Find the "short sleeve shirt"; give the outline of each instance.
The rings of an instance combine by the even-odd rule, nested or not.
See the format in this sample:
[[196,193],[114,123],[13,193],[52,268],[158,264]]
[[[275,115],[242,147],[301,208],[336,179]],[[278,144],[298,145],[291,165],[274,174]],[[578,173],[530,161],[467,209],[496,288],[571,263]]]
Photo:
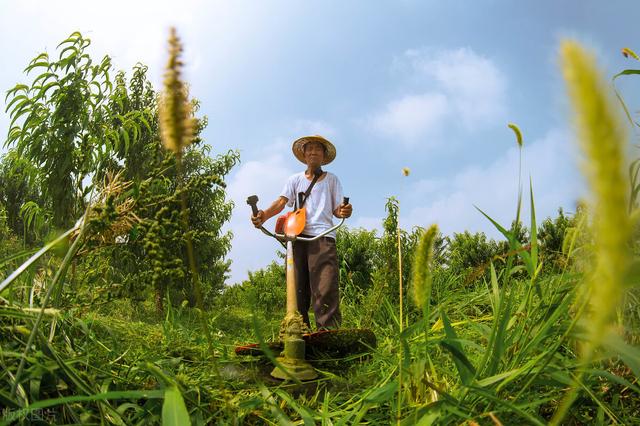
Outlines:
[[[306,217],[306,225],[303,231],[305,235],[316,236],[334,226],[333,221],[333,211],[342,203],[343,193],[341,184],[337,176],[327,171],[323,179],[316,182],[309,196],[306,200],[304,206],[307,210]],[[288,199],[287,206],[292,207],[300,192],[305,193],[312,182],[306,177],[304,172],[300,172],[289,177],[280,195]],[[326,235],[335,239],[336,232],[334,231]]]

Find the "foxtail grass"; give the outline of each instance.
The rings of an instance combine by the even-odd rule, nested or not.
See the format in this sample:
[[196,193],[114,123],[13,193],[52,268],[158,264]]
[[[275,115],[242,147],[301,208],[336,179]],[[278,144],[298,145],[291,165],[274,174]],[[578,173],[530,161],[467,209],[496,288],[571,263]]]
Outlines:
[[508,126],[511,130],[512,129],[516,137],[516,141],[519,147],[522,148],[523,146],[523,139],[521,131],[517,125],[513,123],[509,123]]
[[[188,98],[188,92],[186,84],[182,80],[182,65],[181,54],[183,50],[182,45],[176,33],[175,28],[171,28],[169,39],[169,57],[164,82],[164,92],[159,107],[161,136],[165,148],[173,152],[176,159],[176,168],[178,180],[178,189],[180,193],[181,213],[182,226],[185,234],[185,242],[191,277],[196,296],[196,300],[201,326],[206,337],[214,371],[220,378],[220,370],[216,359],[213,340],[204,309],[202,292],[189,224],[187,193],[183,190],[184,184],[184,176],[182,160],[184,152],[193,141],[195,134],[196,120],[193,116],[193,111]],[[222,395],[225,402],[225,409],[229,408],[229,398],[225,389],[221,386]]]
[[[159,106],[161,136],[165,148],[175,153],[179,188],[181,195],[181,213],[182,223],[185,234],[187,252],[190,270],[196,294],[197,304],[198,309],[203,313],[203,303],[198,274],[188,221],[187,194],[182,190],[183,184],[182,158],[183,152],[190,144],[194,136],[193,131],[194,125],[185,85],[181,79],[181,71],[183,64],[180,58],[183,49],[174,29],[171,27],[169,41],[169,58],[165,75],[163,96]],[[203,318],[203,327],[211,348],[213,347],[210,334]]]
[[515,231],[515,226],[519,225],[521,208],[522,192],[521,172],[522,170],[522,157],[523,139],[522,132],[516,124],[512,123],[508,123],[508,127],[513,131],[516,137],[516,141],[519,149],[519,158],[518,181],[518,198],[516,216],[516,220],[514,223],[514,227],[513,231]]
[[[632,230],[627,208],[627,199],[629,192],[629,184],[625,174],[626,163],[624,154],[627,144],[627,136],[622,121],[616,112],[609,88],[598,68],[594,57],[575,41],[564,41],[561,46],[561,65],[573,111],[573,118],[577,139],[586,159],[582,167],[591,191],[590,207],[594,245],[595,265],[585,278],[586,287],[584,294],[589,306],[589,316],[584,318],[588,327],[589,339],[582,351],[582,361],[585,368],[591,362],[594,352],[602,343],[607,333],[611,331],[612,320],[624,293],[626,276],[631,264],[631,254],[627,244]],[[574,381],[573,387],[567,394],[552,420],[553,425],[561,422],[575,399],[581,378],[581,373]]]
[[595,246],[595,266],[588,279],[588,288],[592,314],[589,320],[592,344],[596,346],[601,343],[624,291],[625,275],[631,263],[631,254],[628,247],[628,241],[632,230],[630,218],[626,210],[629,185],[625,171],[626,167],[625,152],[627,145],[627,136],[622,121],[614,108],[609,89],[599,71],[592,55],[575,42],[567,41],[562,44],[562,69],[574,111],[574,122],[578,140],[587,160],[583,165],[583,170],[587,178],[592,195],[590,210],[593,216],[593,235]]
[[164,91],[159,104],[159,111],[161,138],[165,148],[180,156],[184,149],[190,145],[193,139],[195,126],[191,106],[188,100],[188,93],[187,88],[181,77],[183,63],[181,59],[181,54],[183,50],[180,40],[177,36],[175,28],[171,28],[169,40],[169,57],[165,74],[164,85]]
[[184,185],[184,177],[182,161],[184,150],[192,143],[194,136],[195,120],[192,116],[192,109],[188,99],[188,93],[186,85],[182,80],[182,65],[181,54],[183,50],[182,45],[176,33],[175,28],[171,28],[169,39],[169,58],[165,74],[163,95],[159,104],[160,128],[162,141],[166,149],[174,153],[176,160],[176,168],[178,180],[178,190],[180,194],[182,226],[185,234],[185,242],[190,271],[196,297],[196,302],[202,328],[207,340],[210,354],[213,360],[213,367],[219,377],[219,369],[215,358],[213,341],[205,315],[201,288],[189,224],[187,194],[182,189]]
[[[414,255],[412,285],[412,294],[415,305],[422,310],[424,326],[424,334],[425,356],[432,370],[431,375],[435,376],[435,370],[428,351],[429,344],[428,339],[428,331],[430,327],[429,321],[430,315],[430,303],[433,278],[433,265],[434,257],[433,252],[435,240],[438,234],[438,226],[433,224],[422,234]],[[431,397],[433,402],[438,399],[437,392],[431,388]],[[433,382],[433,377],[431,379],[425,369],[426,378],[428,382]]]
[[418,245],[415,253],[413,269],[412,290],[412,294],[415,304],[422,309],[428,308],[433,278],[433,247],[438,231],[438,227],[434,224],[427,229],[423,234]]

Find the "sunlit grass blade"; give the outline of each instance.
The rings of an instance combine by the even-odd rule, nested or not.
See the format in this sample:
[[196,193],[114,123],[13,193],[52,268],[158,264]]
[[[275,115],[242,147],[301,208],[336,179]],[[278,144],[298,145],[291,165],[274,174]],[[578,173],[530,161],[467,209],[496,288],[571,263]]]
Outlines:
[[270,409],[273,415],[278,421],[279,425],[292,425],[294,424],[284,411],[280,407],[276,400],[273,396],[265,386],[261,385],[260,387],[260,391],[265,402]]
[[482,366],[486,361],[486,370],[484,374],[489,375],[494,375],[498,371],[502,358],[510,339],[506,336],[508,324],[511,318],[513,299],[513,291],[508,292],[504,287],[501,291],[500,300],[494,313],[494,322],[490,339],[487,346]]
[[542,426],[546,424],[543,419],[533,415],[524,410],[517,405],[510,402],[504,399],[498,397],[483,388],[481,388],[474,386],[469,387],[475,392],[485,398],[495,403],[495,406],[502,407],[502,411],[511,413],[515,413],[519,415],[524,419],[525,419],[531,424],[538,425]]
[[80,220],[74,227],[68,230],[57,238],[49,243],[48,243],[32,256],[0,283],[0,294],[6,288],[30,266],[43,255],[66,239],[74,232],[78,230],[82,224]]
[[533,192],[532,181],[530,177],[530,216],[531,214],[530,223],[530,252],[532,267],[535,274],[531,277],[533,281],[537,275],[539,271],[538,266],[538,249],[537,226],[536,219],[534,197]]
[[522,245],[517,239],[513,232],[507,230],[499,224],[483,211],[477,207],[475,208],[488,219],[505,237],[509,243],[512,250],[516,252],[521,258],[530,276],[533,277],[535,273],[530,253],[524,249]]
[[443,322],[446,338],[441,341],[440,344],[451,353],[461,381],[465,385],[470,385],[476,372],[474,367],[465,353],[458,339],[457,335],[446,314],[443,311],[441,315]]
[[80,226],[79,232],[74,241],[69,248],[49,287],[42,303],[41,309],[34,323],[26,345],[25,346],[21,360],[16,373],[16,377],[12,389],[12,394],[15,395],[22,371],[25,364],[27,354],[38,332],[38,328],[42,320],[45,310],[53,292],[61,281],[65,274],[72,260],[84,242],[83,240],[88,227],[84,224],[89,212],[88,208],[82,220],[79,220],[74,228]]
[[640,378],[640,348],[631,345],[627,343],[619,336],[614,333],[609,333],[604,337],[604,342],[607,348],[611,350],[623,360],[625,364],[629,366],[637,378]]
[[295,401],[293,397],[286,392],[280,389],[276,389],[275,393],[292,408],[298,413],[303,421],[305,426],[312,426],[316,424],[313,412],[307,408],[300,404]]
[[18,259],[31,255],[32,255],[37,251],[35,250],[25,250],[15,253],[14,253],[0,260],[0,268],[3,268],[7,266]]
[[164,392],[164,401],[162,409],[162,424],[170,426],[184,426],[191,425],[191,421],[183,398],[177,386],[173,385],[166,388]]

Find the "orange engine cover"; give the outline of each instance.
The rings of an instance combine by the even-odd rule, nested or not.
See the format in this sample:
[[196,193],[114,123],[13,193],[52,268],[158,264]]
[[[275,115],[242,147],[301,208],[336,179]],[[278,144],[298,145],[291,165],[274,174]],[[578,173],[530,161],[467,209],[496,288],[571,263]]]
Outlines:
[[303,230],[305,226],[306,222],[306,209],[304,207],[293,212],[289,213],[284,226],[284,234],[288,236],[296,236],[300,234]]

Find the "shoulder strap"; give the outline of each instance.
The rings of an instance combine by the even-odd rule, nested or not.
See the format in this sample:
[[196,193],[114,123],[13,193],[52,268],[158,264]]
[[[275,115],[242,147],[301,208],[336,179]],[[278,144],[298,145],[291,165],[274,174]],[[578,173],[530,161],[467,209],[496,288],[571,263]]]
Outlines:
[[323,173],[322,169],[318,168],[314,173],[314,177],[312,181],[307,189],[305,193],[300,192],[298,195],[299,201],[299,207],[297,208],[302,208],[304,205],[313,187],[319,178]]

